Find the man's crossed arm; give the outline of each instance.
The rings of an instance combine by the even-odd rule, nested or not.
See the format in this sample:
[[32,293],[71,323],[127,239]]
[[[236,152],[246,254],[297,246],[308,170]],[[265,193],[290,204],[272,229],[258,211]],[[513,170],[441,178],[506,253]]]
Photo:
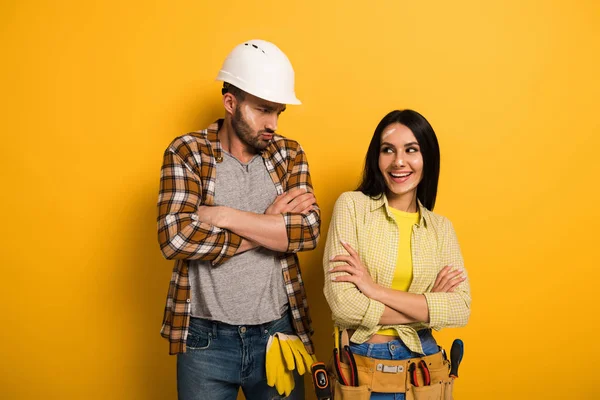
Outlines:
[[279,252],[287,251],[289,244],[287,229],[283,215],[284,213],[307,214],[312,211],[317,202],[313,193],[308,192],[304,189],[297,188],[289,191],[277,197],[273,203],[268,207],[264,214],[260,214],[243,211],[224,206],[199,206],[197,213],[199,220],[208,224],[231,231],[242,237],[242,241],[236,252],[238,254],[260,246]]

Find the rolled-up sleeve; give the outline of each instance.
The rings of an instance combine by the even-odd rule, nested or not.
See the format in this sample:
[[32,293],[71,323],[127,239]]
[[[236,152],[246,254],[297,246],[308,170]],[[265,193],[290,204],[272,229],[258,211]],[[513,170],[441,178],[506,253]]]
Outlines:
[[[314,203],[313,210],[306,214],[290,213],[282,213],[286,227],[288,239],[288,247],[286,252],[291,253],[315,249],[317,246],[320,235],[320,223],[321,225],[320,211],[318,204]],[[300,145],[293,156],[289,161],[288,170],[287,191],[301,187],[311,193],[314,193],[311,181],[308,163],[306,155]]]
[[440,259],[443,265],[451,265],[462,270],[467,279],[458,285],[453,292],[444,293],[442,292],[428,292],[424,293],[428,303],[430,317],[429,326],[434,329],[438,330],[448,327],[460,327],[466,325],[470,316],[471,297],[469,280],[456,234],[451,222],[444,218],[443,235],[443,239],[440,243],[439,250],[441,254]]
[[[202,198],[202,190],[201,179],[178,152],[183,146],[175,147],[171,145],[165,152],[161,171],[160,186],[158,201],[158,238],[161,250],[165,258],[209,261],[215,266],[220,264],[235,254],[241,242],[241,237],[229,231],[199,221],[196,213]],[[183,152],[189,152],[188,148]]]
[[340,196],[336,202],[328,232],[323,260],[324,276],[324,294],[331,310],[335,323],[340,326],[347,327],[372,329],[378,325],[385,306],[380,302],[370,299],[360,292],[353,283],[345,282],[337,282],[331,281],[331,276],[338,276],[347,273],[338,273],[332,274],[327,271],[332,268],[343,263],[329,261],[334,256],[347,253],[341,244],[341,239],[350,244],[354,249],[358,248],[358,239],[356,227],[356,215],[353,202],[350,196],[346,193]]

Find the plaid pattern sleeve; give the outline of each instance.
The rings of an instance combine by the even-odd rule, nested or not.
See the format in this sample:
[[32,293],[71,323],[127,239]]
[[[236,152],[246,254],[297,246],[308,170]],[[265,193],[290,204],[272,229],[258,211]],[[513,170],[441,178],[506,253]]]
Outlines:
[[[316,248],[320,233],[320,210],[316,203],[313,210],[307,214],[302,214],[284,213],[283,215],[286,226],[288,238],[288,253],[294,253],[300,251],[311,250]],[[311,181],[307,159],[302,147],[298,145],[295,156],[290,158],[288,165],[287,191],[297,188],[305,189],[309,192],[314,193]]]
[[[234,255],[241,242],[241,237],[226,230],[199,221],[196,213],[198,205],[205,204],[202,197],[203,183],[200,175],[207,177],[208,182],[204,184],[209,188],[215,186],[210,181],[211,172],[206,170],[216,168],[209,158],[206,163],[202,158],[202,143],[192,136],[188,135],[176,139],[165,152],[161,173],[159,198],[158,199],[158,238],[163,255],[168,259],[181,259],[211,261],[214,265],[218,265]],[[205,154],[210,150],[204,149]]]
[[446,327],[458,327],[466,325],[470,315],[470,309],[471,299],[469,279],[464,264],[458,241],[457,236],[451,222],[447,219],[443,217],[442,233],[439,251],[441,255],[440,260],[440,266],[452,265],[456,268],[463,269],[463,274],[468,278],[456,287],[453,292],[445,293],[435,292],[424,292],[428,304],[430,317],[429,326],[434,329],[439,330]]

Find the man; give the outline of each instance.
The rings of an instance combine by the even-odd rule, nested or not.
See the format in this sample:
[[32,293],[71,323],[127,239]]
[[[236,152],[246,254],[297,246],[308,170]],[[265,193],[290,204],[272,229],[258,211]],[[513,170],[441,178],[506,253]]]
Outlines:
[[[236,46],[225,61],[216,79],[224,82],[222,92],[225,117],[203,130],[176,138],[165,151],[158,204],[158,231],[161,250],[166,258],[176,260],[169,289],[161,334],[170,341],[170,354],[177,354],[177,376],[179,399],[235,399],[240,386],[247,399],[272,399],[283,391],[280,378],[275,388],[268,385],[265,361],[268,340],[278,332],[297,336],[302,351],[313,354],[309,312],[296,252],[315,248],[320,234],[320,212],[314,196],[306,157],[300,145],[275,133],[279,116],[286,108],[286,104],[300,104],[294,93],[294,72],[288,58],[272,43],[254,39]],[[297,367],[291,380],[291,399],[304,399],[304,386]],[[269,384],[274,385],[272,372]]]

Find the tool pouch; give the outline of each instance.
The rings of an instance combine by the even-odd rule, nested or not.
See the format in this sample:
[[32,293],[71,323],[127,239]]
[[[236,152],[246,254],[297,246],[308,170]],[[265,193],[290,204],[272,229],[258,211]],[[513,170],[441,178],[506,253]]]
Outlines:
[[[359,386],[345,386],[339,380],[333,364],[335,360],[331,359],[327,369],[334,392],[332,397],[336,400],[358,400],[369,399],[371,392],[390,393],[406,393],[406,400],[452,400],[453,378],[449,378],[450,363],[440,352],[433,355],[404,360],[382,360],[354,354],[358,378]],[[418,364],[422,359],[428,367],[430,378],[430,385],[424,385],[423,371],[417,370],[416,382],[419,386],[412,385],[408,370],[411,363]],[[352,373],[347,360],[342,359],[339,364],[340,372],[347,377]]]
[[[441,352],[421,358],[425,361],[428,367],[431,381],[429,385],[423,385],[424,379],[422,371],[417,370],[417,381],[421,386],[414,386],[411,382],[410,377],[407,376],[406,383],[406,400],[453,400],[453,378],[449,377],[450,364],[448,360],[444,359]],[[415,360],[418,362],[419,359],[409,360],[409,364]]]
[[430,385],[417,387],[414,386],[409,383],[406,389],[406,400],[453,400],[452,392],[453,386],[453,380],[451,377],[449,382],[436,382],[432,381]]
[[346,386],[342,384],[336,379],[334,382],[333,391],[333,400],[369,400],[371,395],[371,389],[366,385],[362,385],[357,387],[353,386]]

